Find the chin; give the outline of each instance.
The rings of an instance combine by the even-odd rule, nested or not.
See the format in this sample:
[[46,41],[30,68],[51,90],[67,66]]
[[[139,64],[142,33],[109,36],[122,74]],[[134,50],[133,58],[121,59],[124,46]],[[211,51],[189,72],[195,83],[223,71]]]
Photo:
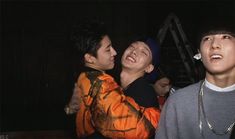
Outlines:
[[106,67],[108,68],[105,70],[110,70],[114,68],[114,65],[110,65]]
[[210,73],[216,75],[220,75],[226,73],[226,70],[222,69],[212,69],[208,70],[209,72]]

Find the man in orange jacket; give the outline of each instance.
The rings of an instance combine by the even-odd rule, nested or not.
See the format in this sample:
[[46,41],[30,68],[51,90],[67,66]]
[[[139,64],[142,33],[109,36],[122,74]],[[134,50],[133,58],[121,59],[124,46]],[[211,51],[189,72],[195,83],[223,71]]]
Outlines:
[[[121,88],[110,75],[106,74],[105,71],[113,68],[116,51],[113,49],[111,41],[101,24],[93,23],[87,23],[78,27],[78,30],[74,33],[73,38],[74,43],[77,48],[79,53],[83,55],[84,66],[85,68],[83,72],[81,72],[75,85],[74,92],[70,102],[65,110],[68,114],[76,112],[76,130],[78,137],[91,138],[103,137],[114,138],[148,138],[154,135],[160,116],[160,111],[155,107],[150,107],[146,108],[139,105],[130,97],[125,96]],[[146,59],[150,59],[148,64],[151,65],[151,49],[143,42],[141,42],[144,49],[144,55]]]

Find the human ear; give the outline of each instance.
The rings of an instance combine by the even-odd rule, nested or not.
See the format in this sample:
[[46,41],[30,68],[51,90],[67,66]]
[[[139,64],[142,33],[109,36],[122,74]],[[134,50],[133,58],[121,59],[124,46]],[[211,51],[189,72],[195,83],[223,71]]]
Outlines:
[[93,56],[90,54],[86,53],[84,56],[85,62],[93,64],[91,63],[94,63],[94,56]]
[[198,53],[196,55],[195,54],[193,58],[197,60],[200,60],[201,58],[201,54],[199,50],[198,49]]
[[145,68],[145,72],[148,73],[152,72],[154,70],[154,66],[151,64],[150,64]]

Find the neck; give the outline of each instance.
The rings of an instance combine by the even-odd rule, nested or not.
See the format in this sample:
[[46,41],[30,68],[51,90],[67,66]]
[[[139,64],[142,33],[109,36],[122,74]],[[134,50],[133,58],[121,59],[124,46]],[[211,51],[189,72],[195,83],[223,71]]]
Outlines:
[[102,72],[106,72],[105,71],[94,65],[87,63],[86,62],[85,66],[91,68],[95,69]]
[[211,75],[210,73],[206,73],[206,80],[212,84],[222,88],[224,88],[235,84],[235,75],[231,76],[232,75],[226,75],[228,76],[224,75]]
[[120,74],[120,80],[122,88],[127,88],[129,84],[130,84],[137,79],[143,76],[145,74],[141,72],[136,72],[129,70],[128,70],[124,68],[123,68]]
[[220,92],[229,92],[235,90],[235,84],[232,85],[228,87],[222,88],[217,86],[213,84],[212,84],[205,79],[205,86],[211,89],[212,90]]

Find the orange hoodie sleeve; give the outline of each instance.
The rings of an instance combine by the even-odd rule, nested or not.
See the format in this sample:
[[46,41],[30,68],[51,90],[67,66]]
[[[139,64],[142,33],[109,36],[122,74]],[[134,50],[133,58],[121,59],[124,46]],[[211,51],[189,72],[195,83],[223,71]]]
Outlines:
[[105,74],[105,75],[99,77],[101,83],[101,87],[93,101],[91,109],[92,116],[92,120],[93,124],[97,130],[107,137],[114,138],[148,138],[154,135],[156,127],[157,127],[160,116],[160,112],[156,107],[145,108],[140,106],[131,98],[125,96],[123,92],[111,76]]

